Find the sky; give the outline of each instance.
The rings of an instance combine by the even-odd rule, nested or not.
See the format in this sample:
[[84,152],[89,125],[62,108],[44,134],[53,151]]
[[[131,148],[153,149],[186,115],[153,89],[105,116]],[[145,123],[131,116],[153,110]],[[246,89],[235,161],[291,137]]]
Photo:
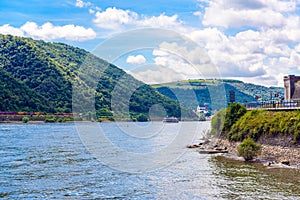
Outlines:
[[[300,0],[159,0],[50,0],[2,0],[0,4],[0,33],[44,40],[48,42],[61,42],[85,49],[119,66],[137,78],[148,83],[157,83],[192,78],[213,78],[236,79],[251,83],[269,86],[278,86],[283,87],[283,76],[290,74],[300,75]],[[112,59],[102,50],[112,48],[113,44],[115,50],[122,46],[124,51],[117,51]]]

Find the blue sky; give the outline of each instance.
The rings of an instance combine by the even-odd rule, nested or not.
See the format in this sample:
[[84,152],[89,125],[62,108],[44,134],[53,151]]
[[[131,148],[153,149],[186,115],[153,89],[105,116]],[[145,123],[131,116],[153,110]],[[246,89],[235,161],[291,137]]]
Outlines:
[[[185,78],[233,78],[253,83],[271,86],[282,86],[283,76],[289,74],[300,74],[300,19],[299,8],[300,0],[178,0],[136,0],[45,0],[41,1],[35,0],[2,0],[0,4],[0,33],[15,35],[48,41],[62,42],[85,49],[94,53],[99,45],[106,42],[107,47],[111,38],[118,37],[128,31],[150,28],[168,30],[184,36],[189,41],[195,42],[198,46],[193,49],[187,46],[179,46],[174,39],[163,41],[165,37],[161,36],[162,42],[153,47],[136,50],[131,50],[110,61],[131,73],[136,77],[149,83],[170,81]],[[210,63],[215,69],[203,65],[197,57],[205,57],[202,51],[197,53],[198,47],[202,48],[210,59]],[[141,31],[135,35],[134,40],[127,38],[129,43],[145,40],[145,36]],[[200,72],[195,73],[194,67],[199,67]],[[187,59],[180,57],[183,51]]]

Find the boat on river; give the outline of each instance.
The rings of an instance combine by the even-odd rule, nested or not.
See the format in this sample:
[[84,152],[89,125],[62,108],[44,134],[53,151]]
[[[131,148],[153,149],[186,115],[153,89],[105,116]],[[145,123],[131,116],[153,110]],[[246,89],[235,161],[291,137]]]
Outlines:
[[175,117],[165,117],[163,120],[164,123],[177,123],[180,121]]

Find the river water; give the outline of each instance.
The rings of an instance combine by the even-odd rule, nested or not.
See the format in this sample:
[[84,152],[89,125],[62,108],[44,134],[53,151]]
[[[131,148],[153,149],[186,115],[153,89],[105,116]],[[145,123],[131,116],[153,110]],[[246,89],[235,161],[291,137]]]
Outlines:
[[[184,137],[177,138],[173,135],[180,134],[184,136],[187,129],[178,130],[185,123],[193,127],[194,134],[186,133],[186,137],[191,137],[190,142],[196,142],[210,126],[209,122],[181,122],[177,124],[163,124],[155,121],[155,126],[150,126],[146,124],[124,123],[100,123],[107,138],[113,145],[134,155],[143,155],[147,156],[158,151],[165,152],[168,157],[154,156],[148,168],[144,168],[144,163],[140,166],[134,157],[120,158],[120,162],[103,162],[102,158],[112,157],[119,158],[118,152],[111,152],[111,145],[102,144],[101,152],[107,156],[100,157],[88,148],[83,135],[74,123],[52,124],[0,124],[0,199],[31,199],[35,198],[42,199],[273,199],[300,199],[300,176],[299,171],[284,169],[267,169],[256,163],[251,164],[232,160],[223,157],[199,154],[195,149],[187,149]],[[139,129],[152,130],[155,134],[145,131],[145,137],[130,134]],[[173,146],[172,142],[178,144]]]

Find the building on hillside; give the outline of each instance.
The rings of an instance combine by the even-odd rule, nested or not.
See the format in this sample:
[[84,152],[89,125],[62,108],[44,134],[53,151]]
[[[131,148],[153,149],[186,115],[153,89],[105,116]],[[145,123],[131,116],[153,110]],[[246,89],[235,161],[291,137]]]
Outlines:
[[300,76],[290,75],[286,76],[284,76],[284,99],[287,100],[300,99]]
[[198,104],[196,111],[198,113],[204,113],[205,114],[209,112],[209,104],[208,103],[204,103],[204,106],[199,106]]
[[203,107],[197,106],[197,108],[196,112],[199,113],[203,113],[207,112],[207,107]]

